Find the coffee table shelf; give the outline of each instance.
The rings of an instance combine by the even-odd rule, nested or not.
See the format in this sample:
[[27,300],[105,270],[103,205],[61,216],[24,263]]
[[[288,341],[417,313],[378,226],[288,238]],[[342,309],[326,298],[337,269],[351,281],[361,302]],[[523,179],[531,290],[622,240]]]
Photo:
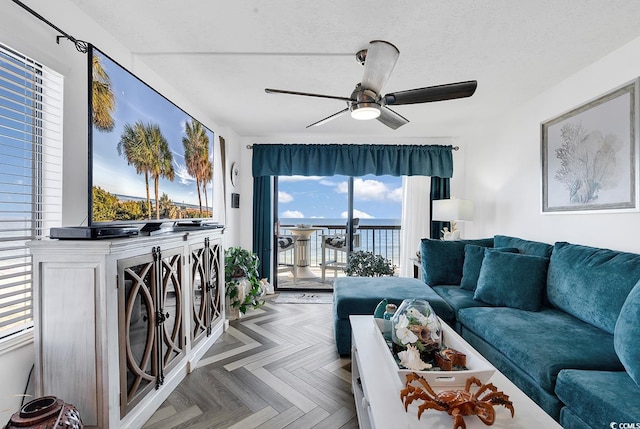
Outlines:
[[[432,429],[452,429],[454,420],[446,413],[433,410],[426,410],[419,421],[417,417],[417,404],[412,404],[406,413],[400,398],[399,393],[403,386],[396,372],[385,357],[383,345],[375,336],[380,334],[372,319],[372,316],[350,316],[352,331],[352,386],[360,429],[376,428],[381,429],[389,428]],[[547,414],[502,374],[497,370],[489,381],[509,396],[514,405],[516,415],[512,419],[509,411],[501,406],[496,407],[496,419],[492,428],[534,428],[561,429],[560,425]],[[476,416],[466,416],[465,421],[468,429],[487,428]],[[454,331],[448,335],[457,335]],[[458,336],[460,341],[465,341]]]

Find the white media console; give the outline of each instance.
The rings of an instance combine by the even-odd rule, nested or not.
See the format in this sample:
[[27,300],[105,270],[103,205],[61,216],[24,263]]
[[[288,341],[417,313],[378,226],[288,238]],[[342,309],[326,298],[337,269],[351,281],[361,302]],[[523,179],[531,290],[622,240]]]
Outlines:
[[76,406],[86,428],[138,428],[142,426],[222,333],[224,324],[224,254],[222,246],[222,229],[193,229],[186,232],[173,232],[154,236],[93,240],[43,240],[30,242],[29,247],[33,257],[33,290],[35,337],[35,387],[37,396],[52,395]]

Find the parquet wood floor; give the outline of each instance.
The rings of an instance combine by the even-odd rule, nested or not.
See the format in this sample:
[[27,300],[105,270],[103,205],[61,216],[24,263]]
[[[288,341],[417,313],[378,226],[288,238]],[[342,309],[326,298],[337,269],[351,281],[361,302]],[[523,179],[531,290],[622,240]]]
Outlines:
[[225,428],[266,428],[358,428],[351,388],[351,359],[339,357],[335,349],[332,327],[332,304],[278,304],[273,302],[275,295],[270,295],[264,306],[257,310],[250,310],[243,318],[231,322],[229,328],[206,354],[192,373],[188,375],[143,427],[147,429],[187,428],[192,429]]

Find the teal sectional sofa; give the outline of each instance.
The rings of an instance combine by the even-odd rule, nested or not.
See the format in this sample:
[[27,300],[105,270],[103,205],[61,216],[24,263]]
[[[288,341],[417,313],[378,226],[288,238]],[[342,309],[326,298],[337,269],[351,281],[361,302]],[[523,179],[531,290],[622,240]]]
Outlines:
[[[422,288],[436,294],[434,310],[441,315],[475,348],[521,389],[566,428],[609,428],[612,423],[640,423],[640,255],[636,254],[561,242],[554,245],[511,237],[498,235],[490,239],[454,241],[422,240]],[[369,287],[367,293],[369,303],[385,298],[390,291],[385,283],[379,283],[379,288]],[[341,289],[335,288],[334,309],[341,300]],[[349,283],[365,284],[371,280],[353,278]],[[391,282],[409,279],[385,279]],[[349,310],[341,308],[343,316]]]

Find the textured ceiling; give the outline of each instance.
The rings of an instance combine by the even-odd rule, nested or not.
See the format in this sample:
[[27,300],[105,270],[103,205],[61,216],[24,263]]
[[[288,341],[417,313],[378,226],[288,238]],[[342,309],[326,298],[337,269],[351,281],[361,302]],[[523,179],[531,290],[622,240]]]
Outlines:
[[[221,124],[228,125],[242,136],[332,136],[336,135],[417,137],[458,135],[463,127],[513,108],[640,35],[640,0],[540,0],[536,1],[510,0],[389,1],[385,0],[349,1],[340,0],[318,1],[282,0],[275,2],[240,0],[229,2],[197,0],[112,0],[105,2],[90,0],[71,0],[157,73]],[[400,57],[383,93],[473,79],[479,82],[477,91],[472,98],[418,105],[398,106],[393,109],[409,119],[410,123],[394,131],[375,121],[357,122],[346,115],[309,130],[305,126],[344,108],[344,101],[265,94],[266,87],[343,96],[348,96],[361,79],[363,69],[353,55],[374,39],[387,40],[399,48]]]

